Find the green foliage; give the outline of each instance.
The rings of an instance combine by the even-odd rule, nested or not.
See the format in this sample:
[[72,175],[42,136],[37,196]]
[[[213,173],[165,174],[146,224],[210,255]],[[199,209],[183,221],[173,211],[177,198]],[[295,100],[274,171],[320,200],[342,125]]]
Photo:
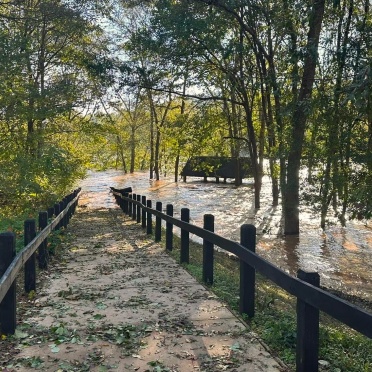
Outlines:
[[102,30],[91,22],[92,13],[88,12],[88,2],[84,5],[73,1],[66,3],[59,0],[44,0],[39,2],[5,3],[1,5],[0,20],[0,158],[0,207],[2,216],[16,215],[28,210],[44,209],[63,196],[73,187],[76,180],[82,177],[87,159],[82,148],[78,145],[77,134],[86,120],[79,112],[93,100],[100,96],[103,79],[102,74],[108,72],[102,70],[98,76],[90,73],[89,61],[106,60],[109,69],[111,66],[99,43],[103,41]]
[[332,361],[332,367],[334,370],[338,368],[343,371],[358,372],[368,372],[372,367],[372,359],[371,355],[372,341],[351,330],[346,327],[344,327],[330,323],[322,326],[320,330],[321,335],[320,340],[320,358],[328,361]]
[[[244,150],[254,155],[258,171],[255,177],[260,178],[261,158],[270,157],[273,165],[270,169],[272,179],[281,179],[281,190],[285,190],[285,166],[291,144],[297,144],[301,137],[293,138],[293,114],[299,107],[307,118],[301,163],[309,167],[315,183],[308,200],[318,200],[323,215],[327,213],[330,195],[338,195],[337,213],[345,218],[346,208],[352,218],[370,218],[370,208],[360,208],[370,196],[369,184],[371,141],[371,16],[367,0],[357,0],[346,6],[326,4],[314,81],[314,95],[297,105],[307,56],[306,50],[311,3],[238,3],[234,1],[173,1],[169,0],[115,2],[43,0],[37,2],[5,3],[0,6],[0,166],[5,176],[0,176],[0,205],[3,210],[12,210],[16,197],[29,207],[51,200],[82,174],[82,167],[101,169],[114,167],[129,171],[158,166],[163,173],[172,172],[176,159],[183,162],[193,155],[231,156]],[[57,177],[57,172],[72,173],[71,177]]]
[[356,172],[352,175],[351,180],[352,184],[358,186],[352,188],[350,194],[350,205],[349,209],[351,214],[351,218],[360,220],[365,219],[370,219],[372,216],[372,175],[367,172]]
[[40,208],[44,209],[51,205],[66,194],[73,184],[75,180],[83,175],[80,161],[62,148],[54,147],[45,147],[43,153],[38,157],[31,157],[27,154],[20,152],[7,159],[0,161],[0,165],[3,171],[0,176],[0,189],[1,201],[3,205],[2,212],[5,215],[16,213],[26,210],[36,210]]
[[[347,6],[325,4],[323,22],[318,25],[321,31],[315,76],[305,90],[315,89],[311,97],[301,99],[301,86],[311,81],[303,74],[313,69],[307,58],[317,52],[308,38],[314,3],[250,3],[230,1],[181,1],[157,0],[149,3],[138,1],[124,9],[133,15],[124,50],[130,55],[125,64],[126,75],[138,77],[127,80],[130,85],[148,86],[164,93],[169,91],[185,92],[197,97],[206,102],[214,100],[214,110],[223,122],[220,128],[220,120],[207,122],[195,109],[169,121],[169,125],[163,133],[164,148],[173,150],[167,156],[167,160],[180,155],[186,159],[191,155],[215,155],[226,150],[221,140],[225,135],[246,138],[252,155],[269,156],[274,164],[271,177],[280,181],[283,192],[286,185],[286,162],[292,145],[294,151],[299,144],[303,151],[295,156],[295,162],[302,158],[302,164],[307,165],[320,183],[320,210],[326,215],[330,195],[337,195],[339,202],[337,214],[345,216],[345,208],[354,204],[352,192],[356,186],[354,174],[365,166],[370,149],[371,76],[370,59],[371,41],[370,36],[371,14],[368,0],[358,0]],[[367,200],[369,196],[367,188],[363,188],[359,198]],[[292,137],[302,118],[301,132]],[[239,146],[231,144],[231,152],[239,152]],[[299,117],[294,118],[294,112],[302,112]],[[318,8],[321,19],[324,9]],[[358,215],[351,209],[351,217]],[[315,188],[312,196],[317,198]],[[322,173],[326,166],[329,171]],[[296,178],[297,170],[292,178]]]
[[16,245],[16,252],[19,252],[24,246],[24,221],[27,219],[36,219],[37,217],[35,213],[28,213],[17,216],[13,215],[7,218],[0,214],[0,232],[4,232],[9,231],[15,233]]

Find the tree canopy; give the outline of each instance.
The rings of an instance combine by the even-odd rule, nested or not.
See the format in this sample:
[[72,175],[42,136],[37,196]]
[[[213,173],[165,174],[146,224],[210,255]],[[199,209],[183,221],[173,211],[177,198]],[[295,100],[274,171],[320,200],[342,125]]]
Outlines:
[[[284,233],[297,235],[300,225],[299,214],[301,203],[312,203],[319,213],[321,226],[325,227],[331,209],[343,225],[348,218],[370,218],[372,210],[369,196],[372,192],[372,82],[372,20],[369,0],[349,0],[329,2],[322,0],[268,2],[240,0],[141,0],[102,2],[82,1],[35,0],[21,3],[9,1],[0,4],[0,47],[2,51],[0,62],[0,100],[1,114],[0,165],[3,170],[0,185],[0,200],[5,200],[13,193],[36,201],[73,182],[84,167],[120,167],[124,172],[149,169],[149,177],[159,179],[162,174],[174,173],[177,181],[180,165],[192,155],[251,156],[255,195],[255,206],[259,209],[263,177],[266,173],[271,179],[273,205],[282,205]],[[61,172],[72,177],[62,180]]]

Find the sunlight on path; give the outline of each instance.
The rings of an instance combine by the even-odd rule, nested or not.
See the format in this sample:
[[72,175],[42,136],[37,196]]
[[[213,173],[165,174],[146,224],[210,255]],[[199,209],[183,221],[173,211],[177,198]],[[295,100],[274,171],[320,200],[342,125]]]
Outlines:
[[86,195],[65,233],[67,237],[60,263],[50,271],[50,276],[35,307],[31,308],[20,329],[20,352],[13,361],[14,371],[28,371],[31,364],[37,362],[39,371],[105,371],[113,369],[119,371],[154,371],[187,372],[194,371],[215,372],[228,370],[251,372],[277,372],[286,370],[269,353],[253,334],[247,331],[243,323],[238,319],[213,295],[202,286],[165,253],[163,248],[153,242],[137,224],[125,218],[119,209],[93,208],[93,200],[103,201],[92,195]]

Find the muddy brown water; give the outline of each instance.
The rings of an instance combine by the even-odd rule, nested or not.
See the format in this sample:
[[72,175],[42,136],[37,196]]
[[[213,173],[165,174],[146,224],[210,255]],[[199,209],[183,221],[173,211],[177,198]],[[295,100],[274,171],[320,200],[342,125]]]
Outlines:
[[[165,177],[159,181],[149,180],[148,173],[123,174],[121,171],[111,170],[102,172],[89,172],[87,178],[81,182],[83,191],[89,191],[92,196],[87,206],[92,208],[107,207],[115,207],[115,201],[108,187],[113,186],[118,188],[131,186],[136,194],[144,195],[154,203],[161,200],[164,209],[167,204],[174,204],[174,217],[179,217],[181,208],[190,208],[191,223],[199,226],[203,226],[203,215],[209,213],[215,215],[215,233],[235,241],[240,240],[240,225],[245,224],[254,224],[257,229],[257,253],[290,274],[296,275],[297,270],[315,271],[320,274],[322,286],[370,301],[372,301],[372,224],[351,221],[345,229],[335,223],[324,231],[319,227],[321,221],[309,208],[301,207],[301,231],[299,236],[284,237],[281,233],[281,207],[273,208],[271,204],[270,183],[265,179],[262,194],[262,206],[258,211],[254,207],[254,198],[253,183],[249,180],[244,180],[243,185],[237,188],[229,178],[226,183],[216,184],[212,178],[206,183],[200,178],[188,178],[186,183],[182,181],[175,183],[173,177]],[[198,241],[197,237],[191,236],[194,240]]]

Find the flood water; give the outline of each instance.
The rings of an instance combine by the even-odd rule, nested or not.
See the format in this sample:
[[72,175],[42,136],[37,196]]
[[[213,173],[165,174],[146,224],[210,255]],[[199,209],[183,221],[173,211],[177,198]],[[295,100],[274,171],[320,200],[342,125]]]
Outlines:
[[268,179],[264,181],[262,193],[262,204],[259,210],[254,209],[254,195],[253,184],[248,180],[244,180],[243,185],[236,188],[232,182],[216,184],[212,178],[206,183],[200,178],[188,178],[186,183],[182,181],[175,183],[173,177],[166,177],[159,181],[149,180],[148,173],[138,173],[124,175],[121,171],[111,170],[102,172],[90,172],[85,180],[80,183],[84,194],[80,202],[91,208],[116,207],[115,201],[108,186],[119,188],[131,186],[134,193],[145,196],[152,201],[154,207],[156,201],[162,201],[164,210],[167,204],[174,204],[174,217],[179,217],[181,208],[189,208],[191,223],[199,226],[203,226],[203,215],[208,213],[215,215],[215,233],[235,241],[240,241],[240,225],[245,224],[254,224],[257,229],[257,253],[290,274],[296,275],[297,270],[315,271],[320,274],[322,286],[372,301],[372,226],[357,222],[350,222],[346,228],[337,225],[331,226],[324,231],[319,228],[320,222],[318,217],[304,207],[301,213],[301,232],[299,237],[286,237],[280,234],[281,209],[271,207],[271,191]]

